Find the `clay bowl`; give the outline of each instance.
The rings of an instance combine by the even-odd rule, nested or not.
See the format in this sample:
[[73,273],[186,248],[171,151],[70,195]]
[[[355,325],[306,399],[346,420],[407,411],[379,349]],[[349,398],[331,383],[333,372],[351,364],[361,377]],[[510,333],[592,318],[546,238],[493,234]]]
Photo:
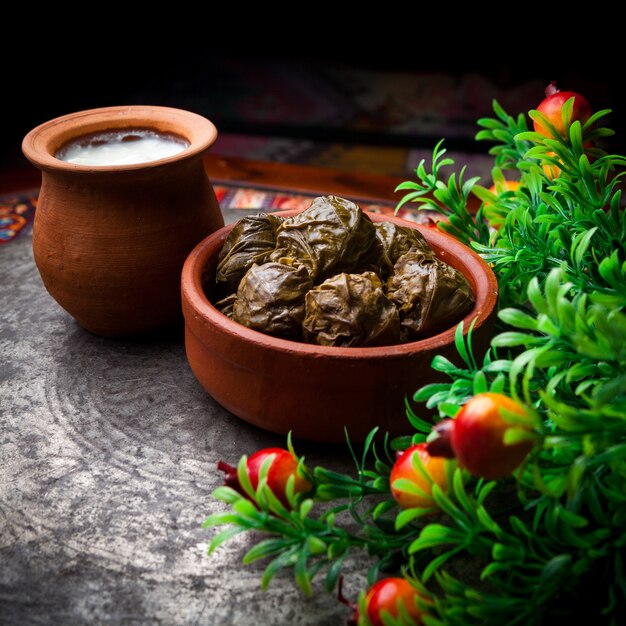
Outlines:
[[[214,277],[219,252],[232,226],[228,225],[200,242],[186,260],[182,274],[182,298],[187,358],[194,374],[209,394],[220,404],[239,418],[272,432],[320,442],[345,442],[345,428],[351,441],[362,442],[370,431],[377,426],[393,435],[405,434],[412,429],[405,416],[405,400],[425,384],[443,380],[440,374],[430,368],[434,355],[442,355],[455,362],[460,362],[454,344],[455,327],[420,341],[398,345],[368,348],[342,348],[311,345],[277,338],[246,328],[222,314],[211,304],[203,290],[203,277]],[[439,258],[461,271],[469,280],[476,299],[474,308],[464,319],[465,333],[474,318],[473,345],[476,354],[484,353],[489,344],[496,310],[497,284],[494,274],[479,256],[453,238],[435,229],[421,227],[399,218],[368,214],[374,222],[387,220],[419,229]],[[279,214],[288,217],[297,211],[286,211]]]

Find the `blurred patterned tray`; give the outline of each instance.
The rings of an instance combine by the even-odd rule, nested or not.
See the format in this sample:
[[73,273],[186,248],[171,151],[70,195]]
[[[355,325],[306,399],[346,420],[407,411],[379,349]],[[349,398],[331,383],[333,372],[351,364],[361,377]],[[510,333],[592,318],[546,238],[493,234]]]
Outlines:
[[[256,210],[270,212],[292,209],[303,209],[308,207],[314,194],[309,194],[281,189],[257,187],[246,185],[215,183],[214,188],[221,209]],[[24,231],[34,218],[39,190],[28,190],[23,192],[0,196],[0,245],[11,241]],[[361,208],[366,211],[391,215],[395,214],[395,204],[390,202],[358,201]],[[432,215],[428,212],[404,207],[396,214],[400,217],[420,223],[428,223]]]

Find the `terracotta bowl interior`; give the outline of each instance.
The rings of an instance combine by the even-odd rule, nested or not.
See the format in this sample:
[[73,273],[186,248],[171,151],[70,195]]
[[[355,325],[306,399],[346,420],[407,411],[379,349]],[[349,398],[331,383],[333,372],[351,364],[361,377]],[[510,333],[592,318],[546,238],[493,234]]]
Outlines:
[[[346,402],[345,412],[355,406],[360,415],[348,416],[337,409],[338,415],[322,419],[322,414],[332,413],[334,409],[329,403],[317,411],[309,405],[326,396],[325,389],[334,385],[333,377],[352,377],[354,392],[377,383],[367,378],[376,377],[382,386],[397,387],[396,391],[381,390],[381,396],[386,393],[401,404],[397,407],[398,421],[406,426],[403,409],[403,396],[421,386],[420,379],[429,383],[434,371],[430,367],[431,358],[437,354],[455,357],[454,338],[456,326],[420,341],[390,346],[359,348],[346,348],[319,346],[276,338],[247,328],[223,315],[211,303],[203,288],[214,281],[218,253],[233,225],[231,224],[203,240],[187,259],[182,276],[183,310],[186,319],[187,351],[192,370],[208,392],[234,414],[261,427],[284,434],[291,429],[295,436],[322,441],[340,441],[344,438],[343,425],[334,423],[336,419],[345,419],[357,439],[362,439],[370,429],[366,422],[376,423],[378,411],[382,427],[391,431],[398,430],[380,413],[388,399],[377,403],[378,397],[363,400],[362,405]],[[491,270],[479,256],[453,238],[436,229],[418,227],[439,258],[462,272],[467,278],[475,295],[475,306],[464,318],[465,333],[473,320],[477,349],[488,344],[497,298],[497,282]],[[260,359],[257,367],[282,372],[282,378],[277,374],[274,388],[269,398],[259,397],[259,403],[267,401],[271,407],[242,406],[246,387],[226,398],[222,393],[222,386],[233,387],[232,377],[253,367],[243,361],[247,358]],[[297,416],[278,415],[285,406],[294,404],[275,398],[281,395],[297,397],[300,378],[291,374],[290,367],[299,367],[303,378],[316,368],[321,367],[318,392],[303,389],[306,381],[302,380],[302,402],[307,404],[306,409],[300,408],[299,414],[307,413],[318,424],[303,427]],[[369,214],[374,222],[387,220],[415,228],[413,223],[394,217]],[[286,211],[279,214],[287,218],[298,211]],[[273,376],[259,369],[259,377]],[[248,370],[246,384],[250,386],[250,376],[255,377]],[[406,370],[416,369],[407,380]],[[280,365],[288,361],[292,364],[282,369]],[[373,415],[363,416],[364,412],[370,411]]]

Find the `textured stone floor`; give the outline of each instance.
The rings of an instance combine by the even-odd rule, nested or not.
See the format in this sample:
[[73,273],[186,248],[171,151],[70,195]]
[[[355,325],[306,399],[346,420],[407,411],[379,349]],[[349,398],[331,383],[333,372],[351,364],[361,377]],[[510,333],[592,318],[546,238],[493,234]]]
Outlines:
[[[307,600],[298,592],[290,576],[279,577],[265,593],[260,590],[261,567],[242,566],[239,561],[250,539],[234,539],[209,557],[205,549],[214,531],[200,528],[205,516],[224,507],[209,495],[222,480],[214,465],[220,458],[235,463],[240,455],[268,445],[284,445],[284,440],[243,423],[216,404],[198,384],[186,362],[182,331],[147,341],[103,339],[84,331],[47,295],[34,264],[29,233],[0,248],[0,624],[14,626],[99,624],[216,625],[245,624],[342,625],[350,611],[318,587],[319,593]],[[295,442],[310,463],[348,470],[347,450]],[[354,597],[365,584],[365,565],[354,560],[347,567],[346,593]]]

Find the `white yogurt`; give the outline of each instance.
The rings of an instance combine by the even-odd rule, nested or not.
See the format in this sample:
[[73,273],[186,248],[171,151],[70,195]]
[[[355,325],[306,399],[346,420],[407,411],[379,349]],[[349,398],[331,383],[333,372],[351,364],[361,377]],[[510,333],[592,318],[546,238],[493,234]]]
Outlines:
[[109,131],[76,139],[59,150],[55,156],[59,159],[69,163],[93,166],[103,166],[126,165],[155,161],[175,155],[185,150],[189,144],[182,139],[169,135],[161,134],[154,131],[141,129],[130,129],[122,131]]

